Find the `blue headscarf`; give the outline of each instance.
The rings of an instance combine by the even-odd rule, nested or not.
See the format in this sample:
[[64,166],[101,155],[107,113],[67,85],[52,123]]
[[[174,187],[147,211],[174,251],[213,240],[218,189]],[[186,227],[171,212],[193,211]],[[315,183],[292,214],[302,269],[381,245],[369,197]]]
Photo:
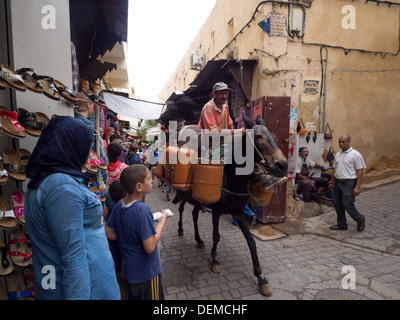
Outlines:
[[30,180],[28,188],[33,189],[37,189],[42,181],[48,176],[55,173],[62,173],[84,178],[84,183],[88,183],[90,176],[81,172],[81,168],[84,164],[91,148],[92,140],[92,133],[89,127],[85,123],[78,119],[66,116],[60,116],[51,120],[42,133],[33,151],[27,166],[27,176]]

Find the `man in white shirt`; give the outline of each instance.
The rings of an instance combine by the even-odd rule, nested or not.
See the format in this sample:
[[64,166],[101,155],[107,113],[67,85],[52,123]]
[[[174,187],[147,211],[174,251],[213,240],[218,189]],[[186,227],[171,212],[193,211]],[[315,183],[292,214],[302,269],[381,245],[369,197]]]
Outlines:
[[309,152],[307,147],[301,147],[299,150],[299,157],[297,158],[296,171],[295,169],[296,177],[296,182],[299,186],[303,195],[304,201],[310,201],[312,197],[318,202],[320,201],[319,194],[320,192],[328,190],[329,179],[322,177],[313,177],[310,174],[309,169],[314,167],[323,169],[324,167],[316,163],[308,158]]
[[356,208],[354,204],[355,200],[355,197],[359,195],[363,176],[363,169],[366,168],[362,155],[350,146],[351,141],[350,136],[346,134],[339,138],[339,146],[342,150],[337,153],[333,164],[334,170],[329,187],[333,192],[333,202],[337,215],[337,225],[330,227],[331,230],[347,230],[347,223],[345,211],[357,222],[357,230],[360,231],[364,230],[365,226],[365,217]]

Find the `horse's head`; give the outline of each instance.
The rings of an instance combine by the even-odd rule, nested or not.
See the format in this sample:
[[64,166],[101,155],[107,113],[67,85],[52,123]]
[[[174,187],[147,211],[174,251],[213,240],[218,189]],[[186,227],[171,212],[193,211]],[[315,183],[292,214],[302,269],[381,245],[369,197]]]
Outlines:
[[288,166],[288,162],[286,158],[275,142],[275,135],[268,130],[263,119],[259,115],[256,119],[255,125],[253,121],[245,116],[242,117],[244,121],[247,129],[253,129],[254,133],[255,155],[255,161],[261,163],[269,172],[269,173],[278,177],[283,177],[286,173]]

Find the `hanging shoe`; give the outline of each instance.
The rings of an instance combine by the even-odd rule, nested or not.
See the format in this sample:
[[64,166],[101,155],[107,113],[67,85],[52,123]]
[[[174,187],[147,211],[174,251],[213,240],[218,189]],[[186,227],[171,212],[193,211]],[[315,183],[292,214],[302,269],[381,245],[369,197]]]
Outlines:
[[28,89],[35,92],[39,93],[43,93],[44,90],[42,84],[35,78],[36,76],[34,69],[30,68],[21,68],[16,70],[16,71],[22,78],[27,88]]
[[14,270],[13,272],[5,277],[5,279],[9,300],[31,300],[30,290],[27,288],[22,276],[18,271]]
[[6,108],[2,106],[0,106],[0,118],[2,131],[4,132],[10,136],[16,138],[24,138],[26,135],[25,129],[18,121],[18,113],[14,111],[11,111]]
[[308,131],[306,138],[307,145],[309,142],[311,133],[309,132]]
[[[6,65],[2,64],[0,67],[1,74],[1,78],[11,87],[18,90],[22,91],[26,91],[26,86],[22,77],[15,70],[10,67]],[[4,86],[4,85],[5,84],[1,85]]]
[[9,254],[6,245],[0,237],[0,275],[2,276],[10,274],[13,270],[13,265]]

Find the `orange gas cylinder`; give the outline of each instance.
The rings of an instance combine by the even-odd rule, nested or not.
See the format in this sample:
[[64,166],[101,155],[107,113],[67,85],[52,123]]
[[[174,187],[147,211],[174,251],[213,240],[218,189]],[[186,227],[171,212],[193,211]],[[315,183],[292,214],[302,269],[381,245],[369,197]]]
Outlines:
[[199,202],[205,204],[211,204],[216,202],[220,200],[221,196],[221,191],[223,178],[224,164],[202,164],[198,163],[195,167],[193,181],[192,197]]
[[163,165],[162,163],[165,156],[165,152],[162,152],[158,162],[154,173],[156,177],[157,177],[160,181],[163,175]]
[[272,189],[265,191],[263,187],[263,184],[259,184],[252,189],[250,198],[249,202],[255,206],[257,207],[264,206],[268,205],[270,203],[273,189]]
[[168,184],[172,184],[174,175],[174,173],[176,166],[176,159],[174,162],[174,158],[175,159],[179,149],[175,147],[168,147],[165,152],[165,163],[163,166],[163,172],[164,178],[170,183]]
[[188,148],[179,148],[177,156],[177,163],[175,169],[173,183],[173,187],[177,189],[181,189],[188,190],[192,188],[195,165],[194,163],[197,156],[197,152],[192,149]]

